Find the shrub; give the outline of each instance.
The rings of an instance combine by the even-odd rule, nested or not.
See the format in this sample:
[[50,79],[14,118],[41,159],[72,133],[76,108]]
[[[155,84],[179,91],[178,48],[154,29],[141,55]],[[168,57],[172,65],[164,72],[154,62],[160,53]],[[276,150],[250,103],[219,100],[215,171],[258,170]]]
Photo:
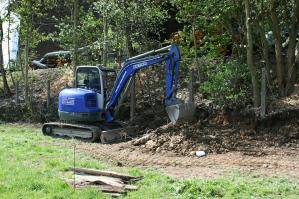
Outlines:
[[221,105],[234,103],[243,104],[248,102],[247,98],[249,93],[248,91],[250,83],[250,74],[247,65],[234,60],[230,60],[226,62],[221,62],[217,61],[217,62],[211,60],[207,60],[205,68],[206,81],[203,82],[200,87],[202,93],[208,98],[214,100],[217,104]]

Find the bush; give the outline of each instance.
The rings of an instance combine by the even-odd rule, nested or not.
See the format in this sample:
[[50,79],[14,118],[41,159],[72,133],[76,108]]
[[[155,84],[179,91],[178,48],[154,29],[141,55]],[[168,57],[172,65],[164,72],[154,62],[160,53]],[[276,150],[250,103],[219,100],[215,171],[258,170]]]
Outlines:
[[238,62],[234,60],[230,60],[226,62],[215,61],[211,60],[206,60],[207,65],[205,66],[205,70],[206,80],[201,84],[200,88],[203,94],[208,98],[214,100],[217,104],[222,105],[234,103],[238,103],[240,105],[245,105],[248,101],[248,96],[250,92],[248,92],[248,88],[250,84],[250,74],[247,65]]

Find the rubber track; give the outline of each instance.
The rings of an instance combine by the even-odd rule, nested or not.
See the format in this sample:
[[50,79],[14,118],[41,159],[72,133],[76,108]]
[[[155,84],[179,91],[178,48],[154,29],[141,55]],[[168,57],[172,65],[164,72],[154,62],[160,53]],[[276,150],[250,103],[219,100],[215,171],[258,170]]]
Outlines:
[[[49,123],[45,123],[42,128],[42,131],[44,135],[55,136],[61,136],[74,137],[82,139],[86,141],[88,141],[95,142],[99,140],[101,132],[101,128],[96,126],[91,125],[79,124],[74,124],[58,122],[53,122]],[[49,135],[46,131],[46,127],[48,127],[49,126],[53,128],[51,129],[60,129],[63,131],[68,130],[72,131],[71,130],[77,131],[81,129],[83,131],[80,133],[74,135],[76,136],[70,136],[70,133],[66,133],[60,132],[56,134],[54,131],[54,133]],[[88,136],[88,138],[85,136],[80,136],[79,134],[83,135],[86,133],[86,129],[88,132],[89,130],[92,135],[93,136]]]

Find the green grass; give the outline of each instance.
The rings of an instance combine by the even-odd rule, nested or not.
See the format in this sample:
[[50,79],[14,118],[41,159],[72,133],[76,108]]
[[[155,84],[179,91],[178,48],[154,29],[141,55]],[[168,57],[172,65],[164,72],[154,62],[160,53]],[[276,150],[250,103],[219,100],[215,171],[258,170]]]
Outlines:
[[[56,139],[42,136],[39,129],[8,125],[0,125],[0,199],[29,198],[88,198],[110,198],[94,188],[83,188],[74,192],[73,188],[64,182],[62,178],[71,177],[71,173],[66,171],[73,165],[73,151],[70,147],[71,140]],[[144,170],[133,168],[118,168],[114,166],[96,159],[85,153],[77,152],[76,161],[77,166],[127,172],[132,175],[144,175],[145,179],[139,182],[140,189],[123,196],[123,198],[149,199],[154,198],[242,198],[298,198],[299,195],[298,184],[286,179],[243,176],[238,173],[232,176],[209,180],[198,179],[186,180],[179,180],[166,176],[157,170],[151,169]]]

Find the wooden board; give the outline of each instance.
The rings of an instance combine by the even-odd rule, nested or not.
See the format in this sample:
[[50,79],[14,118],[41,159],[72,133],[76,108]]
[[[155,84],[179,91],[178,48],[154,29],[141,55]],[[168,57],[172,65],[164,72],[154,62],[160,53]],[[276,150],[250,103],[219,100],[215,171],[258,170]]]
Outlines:
[[135,181],[143,179],[143,176],[140,176],[136,177],[128,175],[115,172],[107,171],[98,170],[94,169],[80,168],[71,168],[69,169],[78,173],[83,173],[93,175],[101,176],[105,176],[119,178],[126,181]]
[[81,188],[85,186],[90,186],[98,188],[100,190],[105,193],[109,193],[112,196],[117,197],[122,195],[119,194],[125,193],[128,191],[138,190],[138,186],[132,185],[126,183],[139,180],[143,178],[142,176],[136,177],[120,173],[108,171],[103,171],[94,169],[80,168],[71,168],[69,169],[75,171],[75,174],[74,179],[64,179],[66,182],[76,187],[77,188]]
[[124,183],[121,179],[117,178],[110,177],[104,176],[85,175],[81,175],[76,174],[75,177],[76,180],[78,180],[78,182],[83,182],[81,181],[89,182],[93,184],[108,185],[118,187],[123,187],[124,189]]

